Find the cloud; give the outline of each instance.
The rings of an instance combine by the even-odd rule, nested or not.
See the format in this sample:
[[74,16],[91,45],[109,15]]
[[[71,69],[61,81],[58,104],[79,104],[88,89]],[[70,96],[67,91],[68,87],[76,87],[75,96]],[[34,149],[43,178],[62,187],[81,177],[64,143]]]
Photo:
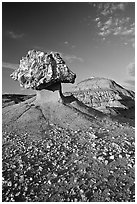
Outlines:
[[135,62],[130,62],[127,67],[127,74],[128,72],[129,79],[128,79],[124,81],[126,84],[129,84],[127,85],[128,89],[133,89],[134,91],[135,87]]
[[133,87],[135,87],[135,80],[132,80],[128,79],[130,80],[125,80],[125,84],[126,83],[132,86]]
[[135,25],[134,23],[130,24],[130,19],[129,17],[125,18],[114,18],[110,17],[104,22],[98,21],[97,26],[99,29],[98,35],[100,35],[104,37],[105,37],[111,34],[111,35],[115,35],[128,36],[132,37],[135,36]]
[[[122,40],[124,44],[129,43],[134,47],[135,43],[135,20],[132,16],[131,14],[129,18],[129,14],[129,7],[131,6],[130,3],[126,2],[122,2],[124,3],[96,3],[97,11],[97,15],[95,19],[94,20],[96,23],[97,33],[103,40],[107,39],[108,36],[114,37],[118,36]],[[132,8],[134,8],[134,4],[132,4]]]
[[128,64],[127,69],[129,76],[130,76],[134,77],[135,75],[135,62],[132,62]]
[[85,61],[81,58],[74,55],[67,55],[61,54],[62,58],[70,63],[74,61],[84,62]]
[[128,40],[132,45],[133,48],[135,48],[135,37],[134,37],[132,38],[131,38]]
[[111,15],[117,11],[124,11],[128,5],[128,2],[107,2],[109,3],[104,2],[102,3],[94,3],[94,5],[92,6],[97,7],[97,9],[98,13],[99,13],[104,16]]
[[68,41],[65,41],[63,42],[64,46],[68,46],[67,47],[72,49],[76,47],[77,46],[73,44]]
[[6,62],[2,62],[2,67],[5,68],[13,69],[13,70],[17,68],[18,68],[19,65],[17,64],[10,63]]
[[7,31],[6,33],[8,37],[12,38],[13,39],[19,39],[23,37],[24,35],[24,33],[22,33],[18,34],[13,31]]
[[70,43],[67,41],[65,41],[64,44],[67,45]]

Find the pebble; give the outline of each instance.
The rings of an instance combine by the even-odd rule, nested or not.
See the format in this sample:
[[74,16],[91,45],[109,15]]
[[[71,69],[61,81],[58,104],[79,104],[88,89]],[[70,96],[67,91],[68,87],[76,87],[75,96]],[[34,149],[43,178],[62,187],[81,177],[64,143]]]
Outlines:
[[114,160],[114,155],[110,155],[112,156],[108,157],[112,160]]
[[103,161],[105,159],[102,157],[98,157],[98,160]]
[[122,158],[122,155],[120,153],[119,158]]
[[51,181],[49,180],[48,179],[48,184],[51,185]]
[[106,166],[108,164],[108,160],[107,160],[104,161]]
[[12,186],[12,182],[10,181],[7,183],[7,186],[10,186],[8,187]]

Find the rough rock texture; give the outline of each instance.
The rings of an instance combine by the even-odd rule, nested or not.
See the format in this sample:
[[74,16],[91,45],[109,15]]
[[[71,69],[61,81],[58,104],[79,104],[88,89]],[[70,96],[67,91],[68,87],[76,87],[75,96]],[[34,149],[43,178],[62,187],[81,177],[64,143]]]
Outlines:
[[39,51],[34,50],[30,50],[27,55],[20,60],[20,63],[19,68],[12,73],[11,76],[14,80],[18,80],[21,86],[28,89],[29,88],[33,89],[40,90],[58,82],[67,83],[74,83],[76,76],[67,66],[61,57],[59,53],[54,52],[46,53]]
[[135,93],[132,91],[127,90],[122,87],[115,82],[115,81],[103,78],[95,77],[97,78],[91,78],[78,83],[73,93],[76,98],[81,101],[88,106],[96,109],[101,111],[105,113],[109,113],[114,115],[121,114],[126,117],[134,118],[135,112]]

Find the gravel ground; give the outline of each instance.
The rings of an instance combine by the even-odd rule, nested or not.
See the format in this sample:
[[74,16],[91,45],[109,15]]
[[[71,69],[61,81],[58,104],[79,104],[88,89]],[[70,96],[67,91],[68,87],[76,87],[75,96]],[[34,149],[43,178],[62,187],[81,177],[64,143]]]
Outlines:
[[135,149],[134,132],[134,128],[121,126],[110,130],[102,127],[97,129],[90,127],[88,130],[84,131],[79,130],[75,131],[65,129],[53,124],[49,124],[48,132],[47,130],[40,141],[31,141],[28,133],[23,133],[19,135],[13,132],[3,132],[3,181],[2,202],[22,202],[39,202],[43,201],[48,202],[56,202],[60,201],[67,202],[96,202],[100,201],[105,202],[115,202],[119,201],[128,202],[135,202],[135,175],[134,170],[135,160],[134,155]]

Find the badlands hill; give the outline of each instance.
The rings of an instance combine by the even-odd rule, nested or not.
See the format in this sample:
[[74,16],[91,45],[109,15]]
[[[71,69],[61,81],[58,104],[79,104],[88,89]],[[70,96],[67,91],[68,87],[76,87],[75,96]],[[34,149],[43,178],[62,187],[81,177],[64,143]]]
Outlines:
[[114,81],[109,79],[104,78],[94,77],[95,78],[90,78],[82,81],[78,83],[73,94],[78,100],[82,102],[86,105],[102,112],[107,114],[124,117],[126,118],[133,119],[135,118],[135,92],[131,91],[125,89]]
[[126,90],[111,80],[100,78],[94,78],[80,82],[73,93],[64,93],[62,97],[63,101],[58,101],[56,91],[51,95],[47,92],[42,91],[40,95],[32,96],[26,100],[26,96],[6,95],[3,96],[3,116],[2,120],[3,142],[3,187],[2,196],[3,202],[22,202],[102,202],[135,202],[135,144],[134,113],[135,103],[134,92]]

